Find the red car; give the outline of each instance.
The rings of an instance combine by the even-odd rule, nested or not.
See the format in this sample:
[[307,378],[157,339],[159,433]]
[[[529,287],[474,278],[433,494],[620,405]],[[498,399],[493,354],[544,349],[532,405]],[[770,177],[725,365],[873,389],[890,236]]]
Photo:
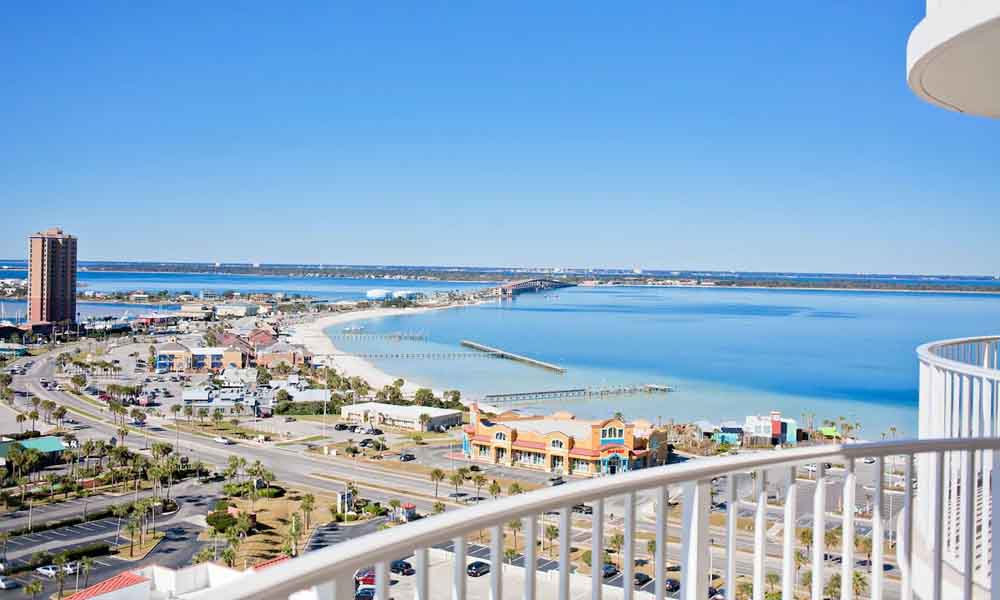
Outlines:
[[374,586],[375,584],[376,578],[374,569],[368,568],[370,569],[364,569],[358,570],[355,574],[355,583],[356,587],[361,586]]

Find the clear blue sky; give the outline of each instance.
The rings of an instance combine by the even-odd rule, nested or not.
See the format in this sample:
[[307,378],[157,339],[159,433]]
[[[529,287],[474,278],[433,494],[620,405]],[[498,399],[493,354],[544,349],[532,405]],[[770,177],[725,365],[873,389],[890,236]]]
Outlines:
[[0,258],[24,258],[28,232],[56,224],[80,236],[81,258],[292,262],[641,267],[858,272],[997,273],[996,227],[1000,220],[1000,123],[946,112],[916,100],[905,84],[905,38],[924,12],[923,0],[867,2],[660,2],[624,7],[595,2],[413,3],[345,3],[83,2],[11,4],[0,21],[0,204]]

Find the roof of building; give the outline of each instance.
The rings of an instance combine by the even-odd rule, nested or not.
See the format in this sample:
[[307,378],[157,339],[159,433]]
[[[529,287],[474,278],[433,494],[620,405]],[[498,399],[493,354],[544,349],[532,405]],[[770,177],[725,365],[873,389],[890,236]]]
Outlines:
[[161,345],[157,350],[158,352],[163,351],[179,351],[186,352],[190,349],[186,346],[177,342],[168,342]]
[[214,346],[212,347],[195,347],[190,349],[191,355],[217,355],[222,354],[230,349],[224,346]]
[[34,449],[43,453],[62,452],[65,448],[61,438],[54,436],[44,436],[40,437],[16,441],[0,442],[0,457],[6,457],[11,446],[16,443],[21,445],[24,449]]
[[98,597],[107,594],[126,588],[150,581],[148,578],[127,571],[82,590],[67,597],[63,600],[85,600]]
[[546,435],[558,432],[579,439],[588,438],[591,434],[593,421],[579,421],[572,419],[539,418],[537,419],[520,419],[508,421],[498,421],[494,424],[504,425],[516,430],[529,431],[541,435]]
[[433,418],[438,417],[455,415],[462,413],[459,410],[447,409],[417,405],[397,405],[375,402],[368,402],[351,405],[345,405],[341,408],[342,414],[358,413],[366,411],[380,413],[397,418],[417,420],[421,414],[427,414]]
[[286,555],[282,555],[277,557],[264,561],[253,566],[252,568],[254,571],[258,571],[263,570],[281,563],[289,559],[290,557]]

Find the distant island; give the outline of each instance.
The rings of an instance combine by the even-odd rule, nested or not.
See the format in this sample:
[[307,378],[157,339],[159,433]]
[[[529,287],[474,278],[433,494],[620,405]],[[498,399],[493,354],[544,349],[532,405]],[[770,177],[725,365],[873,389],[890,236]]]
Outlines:
[[[377,265],[273,264],[127,261],[80,261],[80,271],[204,274],[317,278],[340,278],[381,280],[479,282],[486,284],[539,277],[551,278],[583,286],[622,286],[713,287],[904,291],[948,291],[1000,293],[1000,278],[993,276],[967,275],[866,274],[665,270],[481,267]],[[1,261],[0,266],[0,279],[4,279],[4,270],[23,270],[24,261]]]

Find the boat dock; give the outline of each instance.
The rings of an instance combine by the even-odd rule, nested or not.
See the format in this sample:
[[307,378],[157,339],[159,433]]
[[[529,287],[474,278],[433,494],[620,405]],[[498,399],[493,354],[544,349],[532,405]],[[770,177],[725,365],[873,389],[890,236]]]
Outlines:
[[501,358],[513,360],[541,368],[554,371],[561,373],[565,373],[566,369],[554,364],[541,361],[521,355],[516,354],[467,340],[462,340],[460,345],[469,348]]
[[376,341],[380,340],[397,341],[426,341],[429,337],[424,333],[414,332],[374,333],[366,333],[362,331],[346,331],[341,333],[329,335],[330,339],[338,339],[364,341]]
[[593,397],[604,397],[642,393],[666,393],[676,391],[672,386],[658,384],[639,384],[593,388],[580,388],[540,391],[497,394],[488,394],[483,397],[483,403],[499,405],[532,404],[544,401],[558,399],[580,397],[588,398]]

